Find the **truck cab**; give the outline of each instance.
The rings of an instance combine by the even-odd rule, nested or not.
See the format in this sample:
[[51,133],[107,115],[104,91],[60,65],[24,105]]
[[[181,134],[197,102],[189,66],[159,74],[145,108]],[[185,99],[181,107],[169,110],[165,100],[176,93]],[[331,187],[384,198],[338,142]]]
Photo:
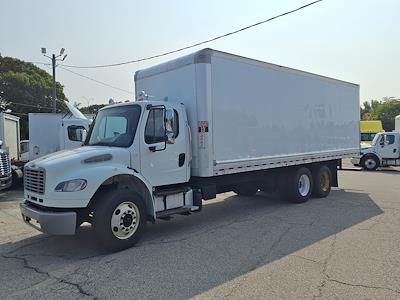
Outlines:
[[379,167],[396,166],[400,166],[400,133],[395,131],[391,132],[387,132],[377,133],[374,138],[371,145],[365,145],[361,147],[360,155],[351,159],[351,162],[355,165],[359,165],[366,170],[375,170]]
[[[107,246],[121,248],[125,248],[139,238],[129,239],[134,233],[142,232],[145,221],[165,217],[175,212],[182,213],[200,209],[193,205],[193,191],[182,183],[189,182],[191,157],[189,128],[185,108],[182,104],[156,101],[141,101],[132,103],[111,105],[99,111],[90,129],[89,134],[83,147],[61,151],[37,159],[24,165],[25,182],[24,201],[21,205],[22,214],[25,222],[44,232],[52,234],[74,234],[77,226],[86,221],[91,222],[96,232]],[[112,225],[111,232],[107,222],[101,220],[110,220]],[[48,208],[58,208],[50,213]],[[39,225],[31,220],[38,220]]]

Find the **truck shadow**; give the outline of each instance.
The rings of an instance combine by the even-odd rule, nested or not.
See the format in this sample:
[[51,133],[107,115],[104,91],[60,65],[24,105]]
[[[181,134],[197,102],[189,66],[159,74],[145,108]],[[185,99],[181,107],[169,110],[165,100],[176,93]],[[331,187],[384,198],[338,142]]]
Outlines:
[[[134,247],[118,253],[109,254],[100,249],[94,241],[89,226],[82,228],[77,236],[67,237],[59,237],[40,235],[11,244],[0,245],[0,252],[6,258],[23,259],[25,264],[44,272],[60,274],[64,272],[69,275],[67,270],[74,269],[74,274],[82,274],[76,282],[82,290],[97,296],[117,294],[132,297],[161,298],[187,298],[197,295],[254,270],[319,242],[355,225],[375,217],[383,212],[366,193],[341,190],[334,190],[327,199],[313,199],[306,203],[297,205],[285,202],[276,195],[259,193],[254,197],[244,197],[229,193],[205,204],[202,212],[193,214],[189,217],[179,216],[170,221],[160,221],[155,224],[149,224],[146,236]],[[25,268],[20,272],[29,272]]]

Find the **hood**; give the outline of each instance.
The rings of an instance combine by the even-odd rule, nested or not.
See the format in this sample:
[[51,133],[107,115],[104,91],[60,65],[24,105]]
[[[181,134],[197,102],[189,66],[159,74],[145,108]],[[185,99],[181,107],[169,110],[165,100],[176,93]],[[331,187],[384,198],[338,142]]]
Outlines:
[[93,165],[103,164],[118,163],[125,165],[130,165],[130,152],[128,149],[124,148],[101,146],[85,146],[79,148],[68,150],[64,150],[60,151],[41,157],[30,162],[25,165],[28,167],[41,167],[47,170],[56,169],[61,169],[65,170],[70,168],[74,168],[81,167],[88,164],[83,163],[84,159],[92,158],[101,155],[111,154],[111,159],[103,162],[90,163]]
[[360,147],[361,145],[361,150],[365,150],[371,148],[372,146],[373,145],[365,144],[361,144]]

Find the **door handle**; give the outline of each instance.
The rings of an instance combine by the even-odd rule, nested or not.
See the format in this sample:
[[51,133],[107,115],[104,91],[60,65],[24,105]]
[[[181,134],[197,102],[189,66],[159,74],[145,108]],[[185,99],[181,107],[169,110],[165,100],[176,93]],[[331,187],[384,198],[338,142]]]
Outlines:
[[397,149],[395,149],[397,148],[393,149],[393,153],[396,153]]
[[179,167],[182,167],[184,165],[185,161],[185,153],[181,153],[180,155],[179,153],[179,158],[178,163]]

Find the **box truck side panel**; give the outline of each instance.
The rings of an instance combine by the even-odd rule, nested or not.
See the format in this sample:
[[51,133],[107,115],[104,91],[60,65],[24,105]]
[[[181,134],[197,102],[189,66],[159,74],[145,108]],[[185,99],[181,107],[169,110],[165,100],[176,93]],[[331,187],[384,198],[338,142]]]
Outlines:
[[254,164],[303,159],[319,154],[324,155],[336,153],[357,153],[359,145],[358,86],[286,68],[272,67],[256,61],[252,62],[239,59],[231,59],[222,55],[212,55],[212,96],[214,156],[216,170],[231,168],[237,166],[242,168]]

